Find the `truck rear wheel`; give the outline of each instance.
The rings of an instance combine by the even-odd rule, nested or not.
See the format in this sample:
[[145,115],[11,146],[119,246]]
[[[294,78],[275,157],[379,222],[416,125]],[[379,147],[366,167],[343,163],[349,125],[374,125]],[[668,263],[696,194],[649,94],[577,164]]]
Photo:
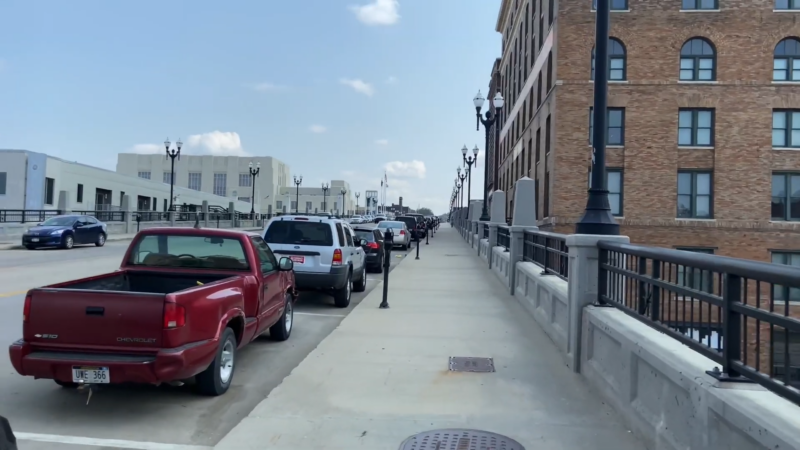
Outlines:
[[197,388],[202,394],[212,396],[218,396],[224,394],[229,388],[232,382],[235,368],[235,362],[237,343],[234,332],[231,328],[226,328],[222,334],[216,356],[214,360],[207,369],[196,376],[196,384]]
[[271,339],[278,341],[285,341],[290,337],[293,325],[293,298],[289,293],[285,293],[285,307],[284,312],[278,322],[273,325],[269,330]]

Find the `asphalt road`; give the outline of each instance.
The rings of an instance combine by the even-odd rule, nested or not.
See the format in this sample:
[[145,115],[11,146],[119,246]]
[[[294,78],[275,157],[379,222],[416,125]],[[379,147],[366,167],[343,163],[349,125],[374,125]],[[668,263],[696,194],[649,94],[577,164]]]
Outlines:
[[[368,274],[367,292],[353,294],[350,307],[343,309],[334,308],[331,297],[316,293],[303,293],[296,308],[294,329],[289,341],[278,343],[262,337],[239,352],[234,384],[224,396],[213,398],[197,395],[189,385],[180,387],[160,386],[105,387],[95,390],[88,404],[86,392],[59,388],[52,380],[34,380],[17,374],[4,354],[0,359],[0,414],[10,420],[13,429],[20,439],[19,450],[96,450],[101,449],[200,450],[212,447],[242,419],[308,355],[379,282],[383,274]],[[84,247],[67,250],[0,250],[0,344],[10,344],[21,336],[22,308],[26,289],[111,271],[119,266],[128,242],[109,242],[103,248]],[[393,252],[392,267],[401,261],[405,253],[397,250]]]

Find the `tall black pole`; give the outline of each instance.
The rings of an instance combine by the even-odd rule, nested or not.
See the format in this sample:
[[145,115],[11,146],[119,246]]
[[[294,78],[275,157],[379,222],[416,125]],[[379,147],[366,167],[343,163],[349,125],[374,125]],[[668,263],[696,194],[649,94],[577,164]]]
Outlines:
[[172,211],[173,210],[174,194],[174,171],[175,157],[171,155],[171,165],[170,188],[170,202],[168,211]]
[[471,201],[471,172],[472,164],[475,162],[473,158],[472,160],[468,159],[467,162],[467,176],[468,180],[467,197],[467,203],[468,207]]
[[[481,123],[483,123],[485,130],[485,146],[484,169],[484,180],[483,199],[482,212],[479,221],[489,222],[490,218],[488,210],[488,193],[489,157],[488,159],[490,148],[490,134],[495,126],[496,119],[499,115],[499,109],[497,114],[491,114],[491,111],[487,111],[486,115],[486,119],[481,119]],[[480,117],[480,112],[478,112],[478,117]]]
[[576,234],[609,235],[619,235],[620,231],[619,226],[611,213],[608,195],[606,173],[607,106],[609,66],[608,50],[610,19],[610,0],[597,0],[596,17],[595,62],[592,151],[592,163],[591,186],[588,191],[588,198],[584,213],[576,225],[575,230]]
[[252,161],[249,166],[249,171],[251,178],[252,195],[251,196],[251,214],[255,214],[254,205],[256,177],[260,174],[260,162],[254,170]]
[[329,186],[322,184],[323,196],[323,209],[326,214],[328,213],[327,208],[326,201],[327,191],[329,190]]
[[295,214],[299,214],[299,188],[302,182],[302,176],[295,176],[293,180],[296,186],[296,201]]

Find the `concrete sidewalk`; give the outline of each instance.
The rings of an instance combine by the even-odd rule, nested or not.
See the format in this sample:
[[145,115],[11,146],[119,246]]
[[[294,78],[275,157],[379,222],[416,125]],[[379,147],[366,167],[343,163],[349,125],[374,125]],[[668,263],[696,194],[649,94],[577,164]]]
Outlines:
[[[132,240],[136,233],[130,234],[123,234],[109,235],[107,238],[107,242]],[[6,250],[23,249],[24,247],[18,243],[0,242],[0,250]],[[254,231],[261,231],[263,228],[234,228],[235,230]]]
[[[517,440],[528,449],[561,450],[641,450],[646,448],[621,425],[614,411],[598,399],[575,374],[568,370],[550,340],[453,229],[444,224],[428,245],[422,244],[418,261],[412,251],[391,274],[389,292],[390,310],[378,310],[382,288],[375,289],[264,401],[217,445],[216,450],[270,449],[275,450],[352,450],[358,448],[373,450],[397,450],[407,437],[421,432],[444,428],[471,428],[498,433]],[[464,373],[448,371],[449,356],[494,357],[496,373]]]

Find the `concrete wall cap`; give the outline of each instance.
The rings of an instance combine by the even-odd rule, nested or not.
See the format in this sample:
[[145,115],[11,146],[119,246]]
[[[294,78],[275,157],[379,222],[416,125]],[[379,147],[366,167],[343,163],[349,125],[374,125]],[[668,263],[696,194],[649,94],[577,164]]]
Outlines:
[[599,235],[572,234],[566,236],[566,245],[569,247],[596,247],[598,242],[602,240],[611,241],[621,243],[629,243],[631,239],[627,236]]

